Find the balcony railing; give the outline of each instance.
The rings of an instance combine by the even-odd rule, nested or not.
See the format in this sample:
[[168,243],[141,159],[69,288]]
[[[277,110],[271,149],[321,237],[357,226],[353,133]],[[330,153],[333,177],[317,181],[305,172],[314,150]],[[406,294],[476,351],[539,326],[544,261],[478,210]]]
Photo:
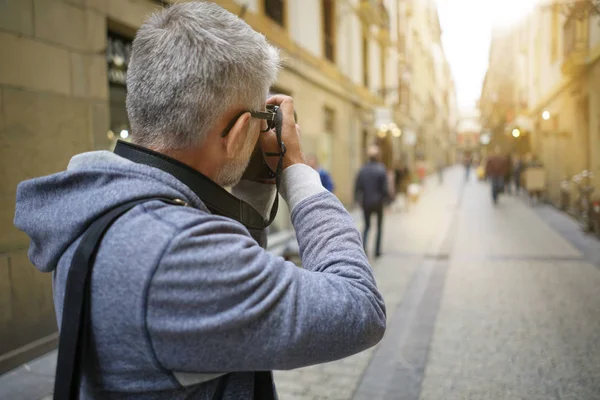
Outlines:
[[562,72],[567,75],[577,74],[586,65],[589,54],[589,18],[585,18],[581,19],[570,16],[564,25],[563,30],[564,58],[562,68]]

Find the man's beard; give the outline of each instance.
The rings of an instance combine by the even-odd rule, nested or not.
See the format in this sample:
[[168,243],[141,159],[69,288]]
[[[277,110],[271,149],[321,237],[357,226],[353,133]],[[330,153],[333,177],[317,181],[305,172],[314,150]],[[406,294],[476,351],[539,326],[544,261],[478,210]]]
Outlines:
[[251,156],[253,152],[256,141],[254,138],[248,138],[244,145],[243,149],[239,153],[233,160],[225,165],[218,173],[215,182],[224,187],[233,186],[239,182],[250,161]]

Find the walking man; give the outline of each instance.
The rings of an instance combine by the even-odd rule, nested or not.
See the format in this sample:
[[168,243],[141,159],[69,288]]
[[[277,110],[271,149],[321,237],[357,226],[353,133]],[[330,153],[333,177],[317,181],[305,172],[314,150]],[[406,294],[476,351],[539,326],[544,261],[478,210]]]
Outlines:
[[377,233],[375,251],[375,257],[381,257],[381,243],[383,219],[383,209],[390,196],[388,187],[386,170],[384,165],[380,161],[380,149],[376,146],[371,146],[368,151],[368,155],[369,161],[360,170],[357,176],[355,184],[355,201],[360,204],[363,210],[365,226],[363,236],[363,245],[366,251],[372,213],[377,215]]
[[470,153],[468,152],[466,152],[463,157],[463,162],[465,169],[465,178],[467,182],[469,179],[470,174],[470,170],[472,163],[472,158]]
[[504,179],[508,171],[508,163],[507,158],[501,155],[501,151],[499,146],[494,147],[494,154],[488,158],[486,166],[486,176],[490,178],[492,193],[492,197],[494,204],[497,204],[499,194],[503,189]]

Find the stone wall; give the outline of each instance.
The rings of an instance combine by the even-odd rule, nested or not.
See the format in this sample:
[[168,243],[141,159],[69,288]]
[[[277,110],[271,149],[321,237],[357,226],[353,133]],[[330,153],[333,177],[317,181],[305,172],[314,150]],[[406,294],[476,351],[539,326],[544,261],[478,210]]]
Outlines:
[[0,5],[0,271],[0,373],[56,345],[56,327],[50,285],[51,275],[38,273],[27,259],[28,237],[13,226],[16,186],[21,181],[63,170],[74,154],[95,149],[106,149],[110,143],[107,136],[109,122],[108,89],[105,55],[107,24],[133,32],[150,12],[159,6],[147,1],[131,0],[1,0]]

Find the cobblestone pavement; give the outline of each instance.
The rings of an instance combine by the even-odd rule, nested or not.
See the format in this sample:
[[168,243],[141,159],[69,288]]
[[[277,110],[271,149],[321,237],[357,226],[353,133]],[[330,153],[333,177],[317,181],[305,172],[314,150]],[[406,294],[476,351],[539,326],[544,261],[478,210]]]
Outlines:
[[503,196],[498,207],[492,205],[488,185],[473,181],[463,186],[461,169],[447,171],[443,186],[431,180],[420,203],[407,212],[388,215],[385,224],[385,257],[373,263],[378,282],[386,300],[388,312],[388,329],[382,342],[375,348],[352,357],[324,365],[276,373],[276,383],[282,400],[359,399],[435,400],[472,399],[515,399],[600,400],[600,270],[593,255],[600,254],[600,243],[581,236],[581,243],[572,243],[576,224],[546,206],[532,207],[517,197]]
[[[573,221],[547,206],[532,207],[520,198],[503,196],[497,208],[492,205],[488,185],[473,181],[465,184],[462,169],[447,170],[442,186],[434,179],[428,180],[422,199],[407,211],[386,213],[383,257],[373,261],[373,268],[388,309],[388,329],[382,342],[372,349],[339,361],[290,371],[276,371],[275,380],[281,400],[461,400],[465,399],[482,400],[600,400],[600,243],[582,235]],[[0,377],[0,398],[39,400],[40,396],[33,396],[36,386],[47,387],[54,367],[53,354],[26,365],[27,373],[16,371]],[[30,389],[24,397],[2,397],[12,385]]]

